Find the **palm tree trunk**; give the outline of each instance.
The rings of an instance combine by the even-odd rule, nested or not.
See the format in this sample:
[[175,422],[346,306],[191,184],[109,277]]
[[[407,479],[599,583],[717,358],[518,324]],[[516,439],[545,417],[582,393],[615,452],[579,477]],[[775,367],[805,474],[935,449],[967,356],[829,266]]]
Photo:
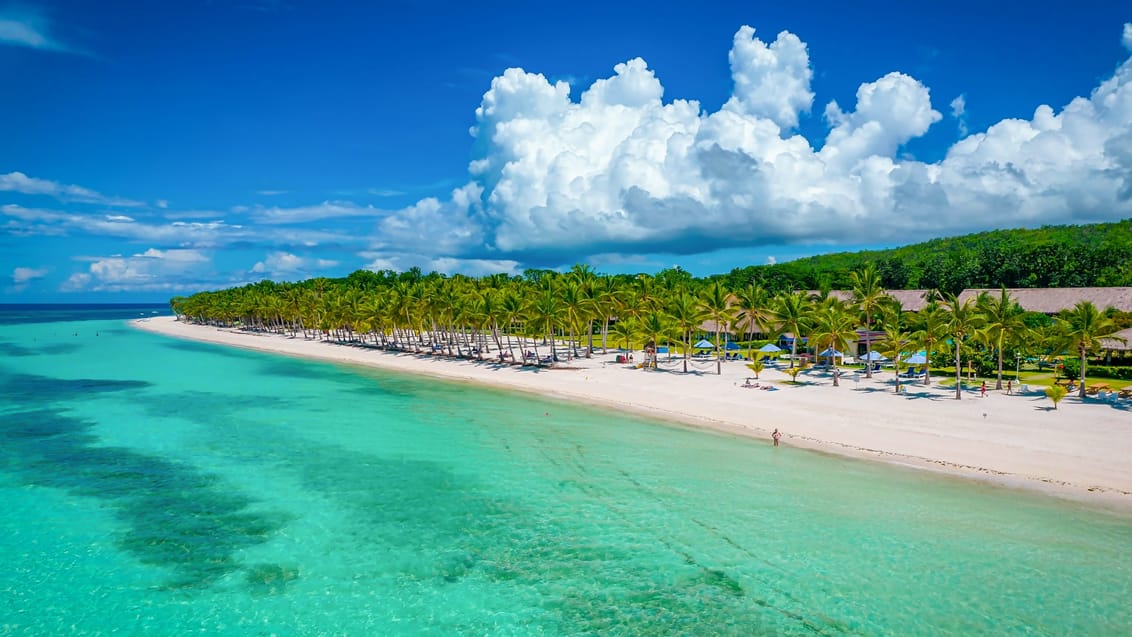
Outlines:
[[866,378],[871,379],[872,377],[872,368],[873,364],[871,355],[872,351],[871,346],[871,317],[866,313],[866,347],[867,351],[866,356]]
[[961,361],[960,342],[958,338],[955,338],[956,348],[956,394],[955,396],[956,400],[961,400]]
[[603,322],[601,335],[602,337],[602,346],[603,354],[607,354],[607,340],[609,321],[608,315]]
[[1080,347],[1080,377],[1079,398],[1084,400],[1086,396],[1086,389],[1085,385],[1086,375],[1087,351],[1084,347]]
[[1002,389],[1003,363],[1003,349],[1000,343],[997,354],[997,375],[996,390],[1001,391]]
[[691,351],[690,346],[691,341],[689,333],[686,330],[683,335],[684,335],[684,340],[687,345],[684,353],[683,362],[683,373],[686,374],[688,373],[688,359]]

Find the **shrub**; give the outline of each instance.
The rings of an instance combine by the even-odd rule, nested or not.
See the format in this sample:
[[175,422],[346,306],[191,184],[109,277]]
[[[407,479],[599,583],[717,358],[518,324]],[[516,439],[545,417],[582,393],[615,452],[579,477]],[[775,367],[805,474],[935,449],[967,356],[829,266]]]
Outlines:
[[[1115,366],[1095,365],[1089,364],[1086,371],[1088,376],[1098,376],[1123,380],[1132,380],[1132,367],[1126,366]],[[1058,371],[1060,376],[1065,378],[1076,379],[1080,378],[1080,361],[1076,359],[1067,359],[1064,362],[1062,369]]]
[[1059,385],[1052,385],[1052,386],[1045,388],[1045,395],[1054,403],[1054,408],[1056,411],[1059,401],[1067,395],[1068,391],[1066,387]]

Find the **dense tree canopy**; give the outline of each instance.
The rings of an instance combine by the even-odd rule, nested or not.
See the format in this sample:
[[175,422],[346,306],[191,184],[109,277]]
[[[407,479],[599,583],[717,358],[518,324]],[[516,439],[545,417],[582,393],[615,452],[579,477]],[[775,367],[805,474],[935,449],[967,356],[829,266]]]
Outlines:
[[1132,286],[1132,219],[1116,223],[1001,230],[943,239],[886,250],[828,254],[772,265],[746,266],[717,277],[734,289],[753,282],[773,292],[793,289],[814,290],[826,286],[833,289],[853,289],[851,274],[872,262],[878,270],[882,287],[889,289],[935,289],[956,295],[965,288],[1014,288],[1120,286]]

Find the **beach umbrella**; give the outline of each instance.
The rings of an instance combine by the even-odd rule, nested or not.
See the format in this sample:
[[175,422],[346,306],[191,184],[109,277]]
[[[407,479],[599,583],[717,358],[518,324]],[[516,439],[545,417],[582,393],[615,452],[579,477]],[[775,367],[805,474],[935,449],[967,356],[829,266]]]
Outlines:
[[705,339],[701,339],[701,340],[695,343],[693,348],[702,349],[709,349],[715,346],[709,341]]
[[903,361],[904,362],[911,365],[918,365],[927,363],[927,359],[924,353],[918,353],[911,356]]
[[737,343],[729,341],[725,344],[725,349],[731,351],[740,350],[741,348]]
[[769,343],[759,348],[758,352],[769,353],[776,353],[781,351],[783,349],[771,343]]
[[827,357],[831,358],[836,357],[843,357],[844,354],[836,350],[831,347],[823,351],[818,354],[819,357]]
[[889,359],[885,356],[875,351],[871,351],[866,355],[862,357],[861,356],[862,360],[871,361],[869,362],[885,361]]

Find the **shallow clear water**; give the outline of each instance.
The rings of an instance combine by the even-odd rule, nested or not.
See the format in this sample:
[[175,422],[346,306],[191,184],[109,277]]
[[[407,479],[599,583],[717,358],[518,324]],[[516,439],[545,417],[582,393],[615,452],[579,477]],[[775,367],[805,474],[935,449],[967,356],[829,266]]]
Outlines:
[[209,634],[773,635],[1125,635],[1132,624],[1132,520],[1035,495],[663,425],[588,408],[455,384],[213,347],[149,335],[79,310],[35,322],[11,319],[0,335],[0,625],[0,634]]

